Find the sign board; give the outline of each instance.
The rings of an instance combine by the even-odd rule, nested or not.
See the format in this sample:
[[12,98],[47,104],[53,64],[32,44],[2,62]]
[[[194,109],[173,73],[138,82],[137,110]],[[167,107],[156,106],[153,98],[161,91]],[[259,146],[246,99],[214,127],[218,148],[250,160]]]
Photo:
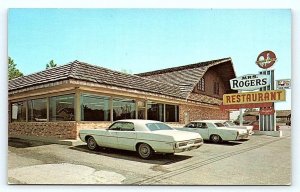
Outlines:
[[238,104],[257,103],[273,102],[280,101],[285,101],[286,99],[286,94],[285,90],[271,90],[267,91],[249,92],[248,92],[232,94],[224,94],[223,97],[223,104],[225,105],[234,104]]
[[249,74],[247,75],[241,76],[230,80],[230,83],[231,89],[236,90],[247,90],[249,91],[254,90],[270,85],[271,79],[269,75],[255,74]]
[[291,80],[289,79],[282,79],[280,80],[276,80],[276,88],[279,89],[290,89],[291,87]]
[[267,50],[268,51],[264,51],[258,55],[256,62],[257,65],[261,68],[266,69],[271,67],[275,63],[277,59],[275,53],[271,51]]
[[273,105],[273,103],[271,102],[267,102],[269,103],[258,103],[242,104],[235,104],[223,105],[223,102],[220,106],[221,111],[222,110],[231,109],[236,110],[244,108],[253,108],[268,107],[272,107]]
[[274,108],[261,108],[259,112],[260,115],[273,115],[275,112]]

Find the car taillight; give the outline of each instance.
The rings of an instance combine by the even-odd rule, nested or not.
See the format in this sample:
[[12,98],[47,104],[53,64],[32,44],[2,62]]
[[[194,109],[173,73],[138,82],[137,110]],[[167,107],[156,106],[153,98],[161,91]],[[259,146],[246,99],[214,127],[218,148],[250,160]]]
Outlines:
[[186,146],[188,143],[189,142],[180,142],[179,144],[178,142],[178,147]]
[[194,144],[201,143],[202,141],[202,139],[196,139],[194,142]]
[[237,135],[238,137],[239,133],[237,130]]

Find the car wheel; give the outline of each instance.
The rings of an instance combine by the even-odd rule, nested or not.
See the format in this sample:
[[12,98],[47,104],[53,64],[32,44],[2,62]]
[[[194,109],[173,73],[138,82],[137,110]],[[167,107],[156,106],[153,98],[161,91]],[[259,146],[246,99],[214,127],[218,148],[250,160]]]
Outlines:
[[221,143],[222,141],[221,137],[218,135],[211,135],[210,140],[214,143]]
[[138,147],[138,154],[141,158],[146,159],[150,159],[152,156],[154,152],[152,148],[147,144],[143,143],[141,143]]
[[92,150],[96,150],[98,147],[98,146],[94,138],[93,137],[89,137],[87,140],[87,143],[88,149]]

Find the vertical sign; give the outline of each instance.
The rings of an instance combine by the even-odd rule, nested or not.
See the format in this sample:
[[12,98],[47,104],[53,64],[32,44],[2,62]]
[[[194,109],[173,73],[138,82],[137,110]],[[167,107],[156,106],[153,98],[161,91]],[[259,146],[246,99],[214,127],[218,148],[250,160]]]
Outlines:
[[[267,115],[264,113],[260,113],[259,116],[259,122],[260,120],[259,126],[259,130],[262,131],[276,131],[276,112],[275,114],[271,114]],[[271,76],[271,84],[266,87],[260,88],[260,91],[264,91],[273,90],[275,89],[274,78],[274,70],[264,70],[266,71],[261,71],[259,72],[260,74],[269,75]],[[267,108],[260,108],[261,111],[269,110]],[[273,102],[271,109],[275,110],[275,107]]]

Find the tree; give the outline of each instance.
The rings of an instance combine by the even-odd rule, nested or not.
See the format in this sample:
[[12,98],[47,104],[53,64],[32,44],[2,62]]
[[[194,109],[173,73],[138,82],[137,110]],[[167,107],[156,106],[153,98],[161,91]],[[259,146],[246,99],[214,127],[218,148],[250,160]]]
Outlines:
[[53,68],[57,66],[56,62],[55,64],[54,61],[55,60],[51,60],[47,65],[46,63],[46,69]]
[[20,70],[16,68],[16,65],[18,64],[15,64],[13,58],[12,60],[10,56],[8,59],[8,74],[9,80],[19,77],[22,77],[23,75],[23,73],[19,71]]

